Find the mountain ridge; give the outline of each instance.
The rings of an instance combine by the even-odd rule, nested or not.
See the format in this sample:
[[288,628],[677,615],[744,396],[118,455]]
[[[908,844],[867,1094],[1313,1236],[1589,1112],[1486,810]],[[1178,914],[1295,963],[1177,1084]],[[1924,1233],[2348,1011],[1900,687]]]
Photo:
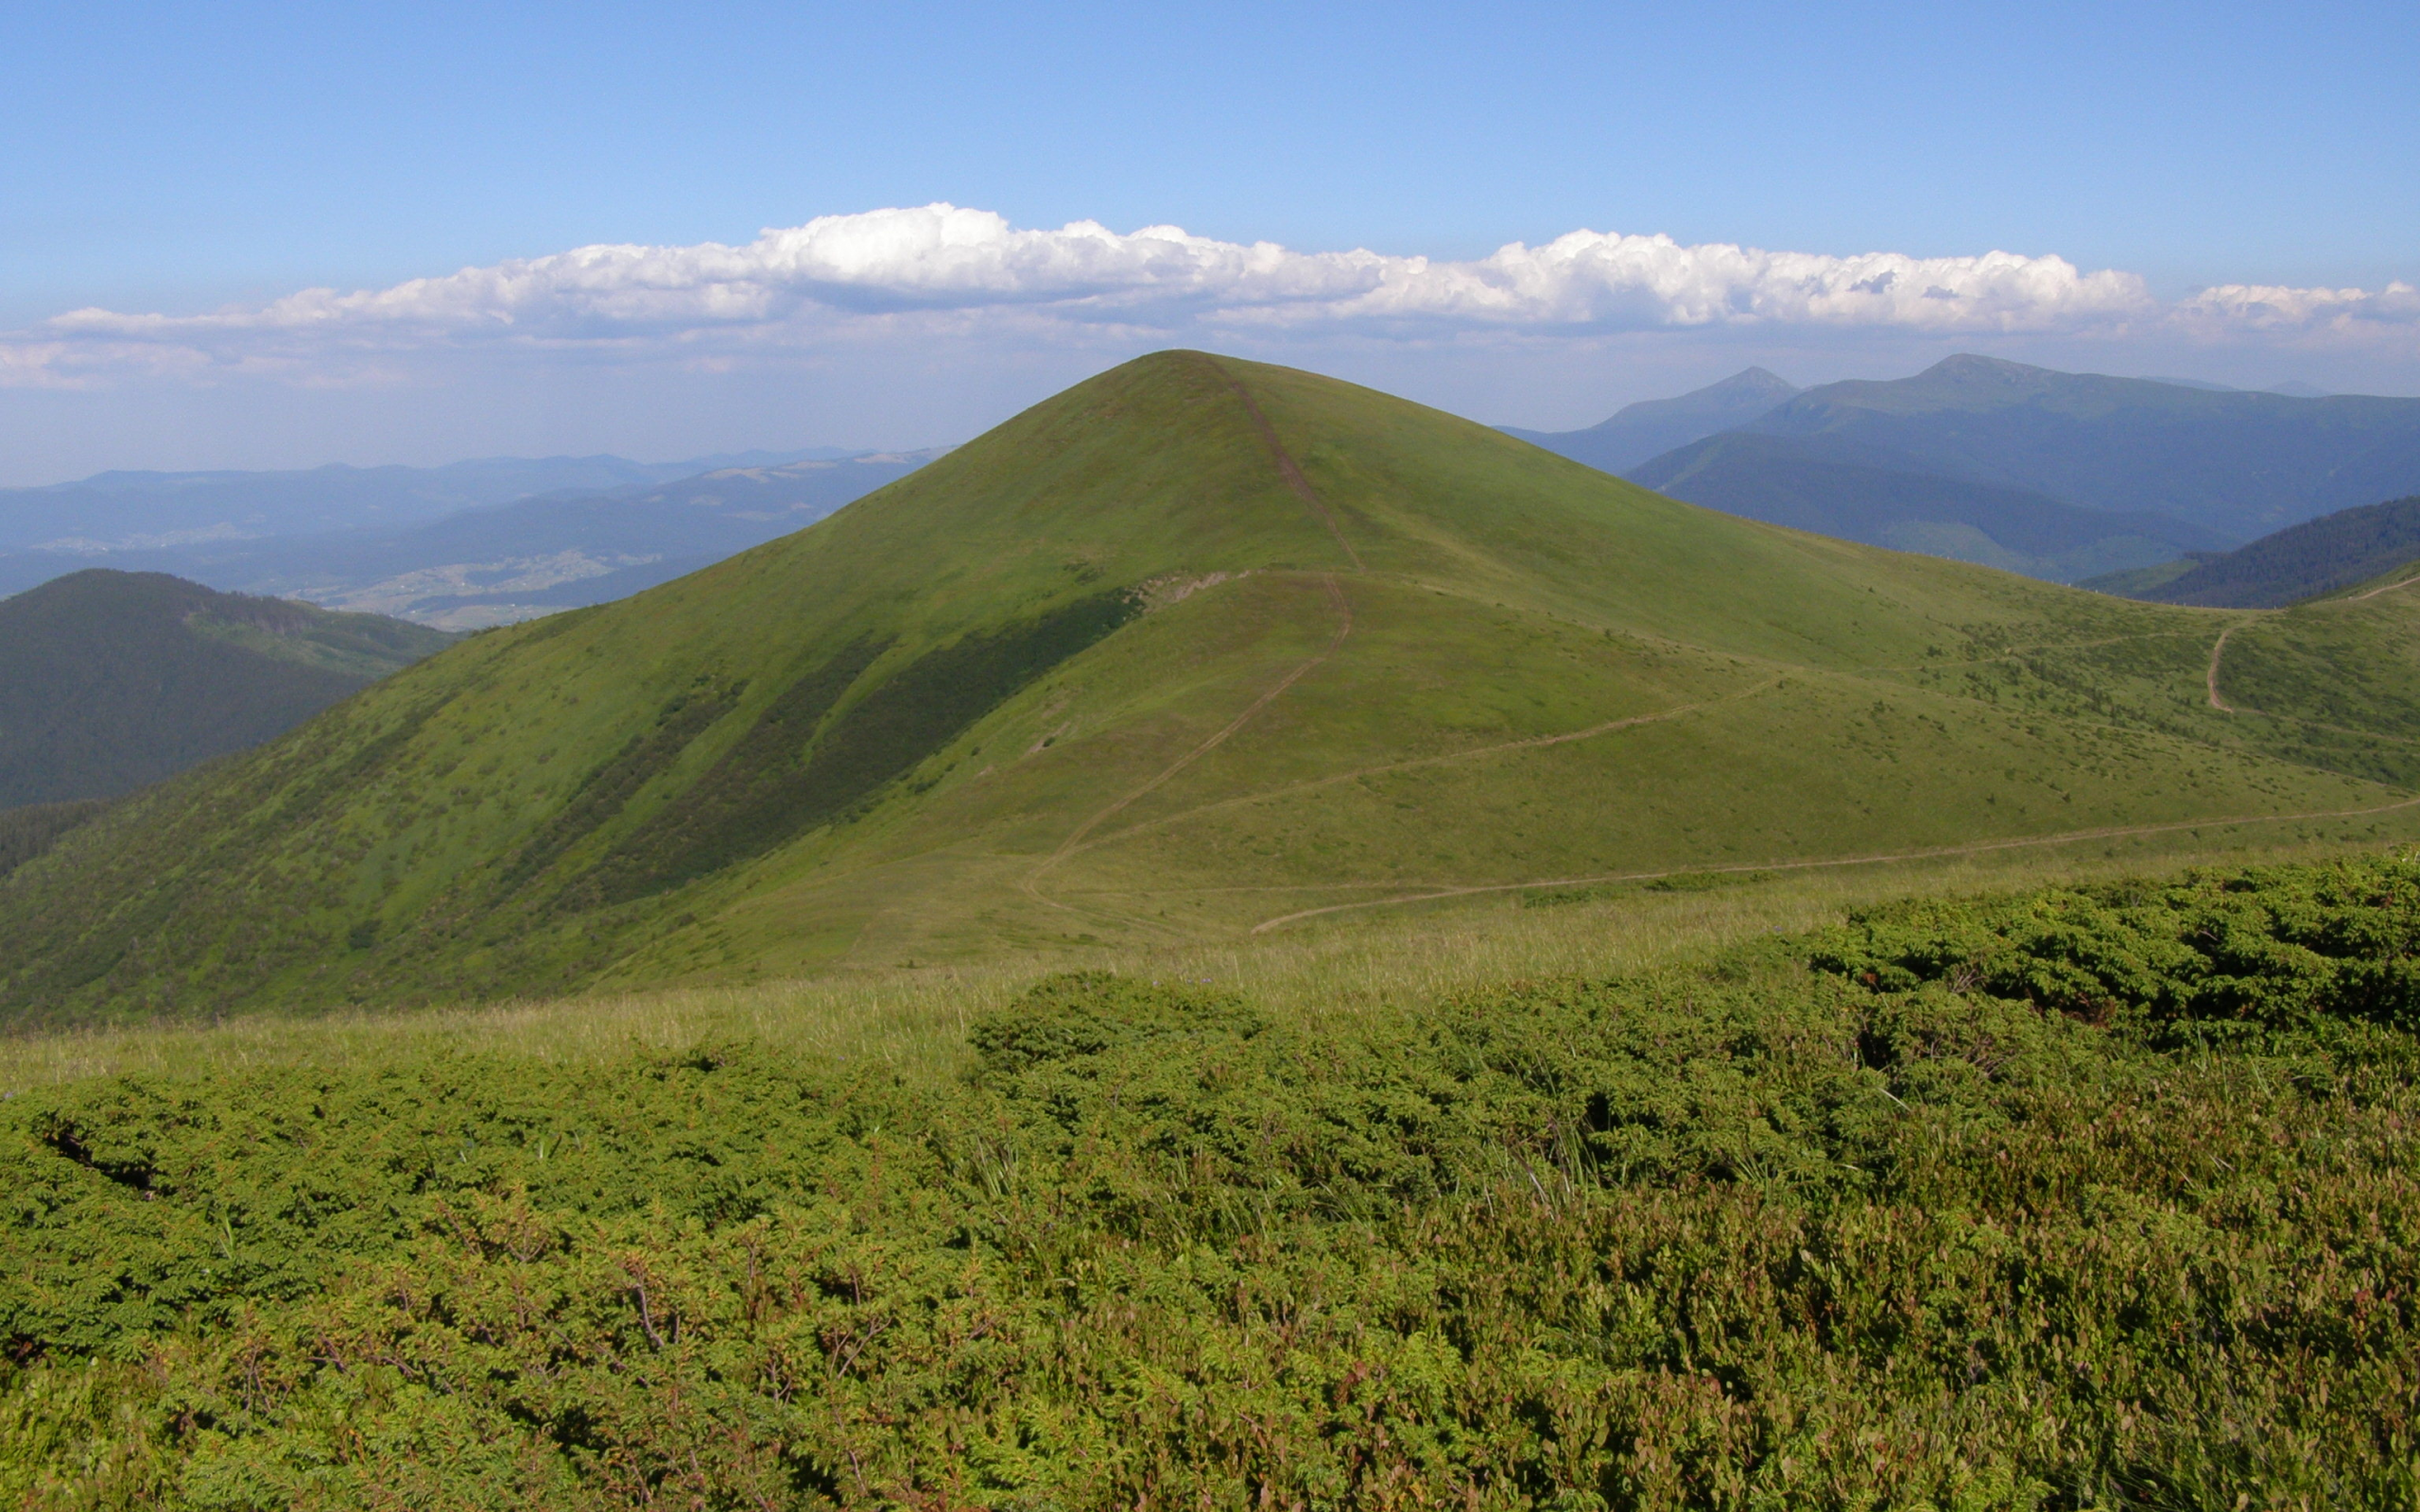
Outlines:
[[1805,390],[1742,427],[1775,436],[1830,436],[1900,451],[1949,471],[2089,507],[2164,514],[2242,540],[2338,508],[2420,490],[2420,400],[2342,395],[2317,398],[2190,388],[2160,381],[2069,373],[1971,354],[1958,354],[1904,380],[1847,380]]
[[1672,398],[1635,402],[1596,425],[1567,432],[1540,432],[1507,426],[1504,432],[1618,476],[1653,457],[1748,421],[1802,391],[1761,367],[1752,367],[1717,383]]
[[2156,514],[2093,509],[1948,470],[1889,448],[1831,436],[1785,437],[1748,431],[1721,432],[1631,469],[1630,480],[1692,503],[1782,525],[1897,549],[1924,552],[2062,582],[2169,560],[2185,552],[2223,549],[2229,541],[2207,529]]
[[227,591],[302,598],[333,609],[390,614],[454,630],[476,628],[549,610],[598,602],[662,582],[810,522],[940,455],[930,452],[860,454],[717,468],[660,482],[637,482],[601,492],[562,490],[454,508],[435,518],[395,526],[263,537],[199,540],[161,547],[80,554],[47,550],[0,552],[0,590],[27,588],[87,560],[196,578]]
[[[852,963],[1227,938],[1299,919],[1585,877],[1761,864],[1851,865],[1880,849],[2031,845],[2122,830],[2394,810],[2420,774],[2391,684],[2328,712],[2333,735],[2228,715],[2204,702],[2212,611],[2130,603],[1737,519],[1664,498],[1459,418],[1317,375],[1192,352],[1142,357],[1058,395],[823,522],[628,600],[471,637],[266,747],[111,810],[0,886],[0,927],[28,943],[0,979],[0,1019],[18,1022],[422,1001],[843,969]],[[2292,618],[2232,629],[2230,696],[2291,710],[2259,679],[2315,634]],[[2399,636],[2401,605],[2380,600],[2358,633]]]

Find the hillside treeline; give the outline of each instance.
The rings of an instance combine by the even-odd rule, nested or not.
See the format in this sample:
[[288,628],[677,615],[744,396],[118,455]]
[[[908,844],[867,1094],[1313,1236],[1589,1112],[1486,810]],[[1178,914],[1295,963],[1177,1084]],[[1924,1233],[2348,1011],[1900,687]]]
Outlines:
[[2340,511],[2290,526],[2203,563],[2140,595],[2168,602],[2223,607],[2276,607],[2351,587],[2385,575],[2420,557],[2420,495]]
[[950,1078],[816,1062],[741,1042],[563,1067],[456,1052],[366,1071],[268,1069],[202,1079],[117,1078],[19,1094],[1,1106],[0,1491],[28,1506],[2405,1506],[2419,1490],[2419,863],[2371,858],[1876,910],[1817,936],[1764,941],[1702,968],[1614,981],[1521,985],[1397,1013],[1284,1022],[1200,984],[1062,975],[973,1023],[968,1067]]

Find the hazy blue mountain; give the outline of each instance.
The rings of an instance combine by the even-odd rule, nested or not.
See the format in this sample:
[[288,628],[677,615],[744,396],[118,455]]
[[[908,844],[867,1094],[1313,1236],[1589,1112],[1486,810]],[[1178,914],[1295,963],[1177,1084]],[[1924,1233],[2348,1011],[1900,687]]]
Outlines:
[[2299,398],[2325,398],[2333,396],[2333,391],[2297,380],[2281,382],[2258,390],[2245,390],[2233,386],[2204,380],[2173,376],[2147,375],[2144,380],[2207,391],[2228,393],[2256,391]]
[[74,483],[0,490],[0,550],[41,546],[95,557],[113,550],[157,548],[197,541],[405,525],[465,509],[551,492],[593,492],[659,484],[720,468],[753,467],[856,454],[820,448],[787,452],[727,454],[660,463],[643,463],[614,455],[481,458],[430,468],[330,466],[281,472],[106,472]]
[[1569,432],[1545,433],[1503,426],[1507,433],[1606,472],[1619,473],[1680,446],[1753,421],[1801,391],[1762,368],[1751,368],[1716,384],[1677,397],[1632,404],[1598,425]]
[[2410,497],[2340,511],[2296,524],[2221,555],[2167,564],[2163,568],[2094,579],[2083,585],[2128,596],[2166,602],[2218,607],[2277,607],[2363,583],[2420,558],[2420,497]]
[[1805,390],[1742,427],[1766,435],[1850,440],[1900,454],[1935,472],[2030,490],[2078,506],[2170,516],[2238,541],[2342,507],[2420,491],[2420,400],[2353,396],[2316,398],[2199,388],[2166,381],[2066,373],[1974,355],[1961,354],[1905,380],[1840,382]]
[[371,682],[447,644],[453,637],[423,627],[373,615],[331,612],[306,604],[220,593],[167,576],[89,568],[0,602],[0,808],[113,797],[216,756],[261,743]]
[[651,481],[602,491],[543,494],[388,527],[239,539],[192,541],[82,558],[54,550],[0,553],[0,593],[24,590],[86,559],[185,576],[226,590],[303,598],[333,608],[390,614],[449,628],[471,628],[626,595],[812,523],[867,492],[904,476],[937,453],[871,454],[721,467],[668,482]]
[[1787,437],[1735,430],[1695,441],[1631,470],[1629,479],[1674,498],[1748,517],[1859,541],[1981,563],[2061,582],[2172,559],[2186,552],[2221,547],[2228,542],[2211,530],[2162,515],[2086,508],[2028,490],[1945,472],[1905,454],[1834,436]]

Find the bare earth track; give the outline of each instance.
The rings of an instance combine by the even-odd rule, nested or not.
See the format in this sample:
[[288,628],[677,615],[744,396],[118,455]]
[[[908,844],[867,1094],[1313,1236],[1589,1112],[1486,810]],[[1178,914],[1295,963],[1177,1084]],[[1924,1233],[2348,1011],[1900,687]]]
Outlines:
[[1043,875],[1082,848],[1082,842],[1098,826],[1162,785],[1230,738],[1297,681],[1330,659],[1348,638],[1354,623],[1349,601],[1332,574],[1322,576],[1322,585],[1339,616],[1339,625],[1331,640],[1318,654],[1297,665],[1226,725],[1154,776],[1090,816],[1027,877],[1022,886],[1028,894],[1048,902],[1036,888]]
[[1251,806],[1355,781],[1586,740],[1625,730],[1670,720],[1772,690],[1783,679],[1777,676],[1723,696],[1654,712],[1614,719],[1585,728],[1357,768],[1204,804],[1111,833],[1088,844],[1064,848],[1069,854],[1113,843],[1148,831],[1228,809]]
[[2221,696],[2218,685],[2219,672],[2225,644],[2235,627],[2231,626],[2222,630],[2212,646],[2205,679],[2208,703],[2210,707],[2221,712],[2235,713],[2235,709]]
[[1283,480],[1300,497],[1335,541],[1357,573],[1367,570],[1357,553],[1342,533],[1338,523],[1277,436],[1274,429],[1246,387],[1221,366],[1218,370],[1243,405],[1255,429],[1269,450]]
[[2420,583],[2420,576],[2394,583],[2388,584],[2350,597],[2344,602],[2360,602],[2393,591],[2410,587],[2416,583]]

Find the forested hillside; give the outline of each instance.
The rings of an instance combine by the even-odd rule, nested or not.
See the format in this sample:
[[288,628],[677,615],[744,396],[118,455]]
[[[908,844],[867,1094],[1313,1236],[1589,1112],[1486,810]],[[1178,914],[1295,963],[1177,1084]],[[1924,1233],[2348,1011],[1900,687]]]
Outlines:
[[0,601],[0,808],[118,796],[208,760],[267,741],[324,708],[450,643],[450,635],[379,616],[332,613],[302,603],[219,593],[167,576],[89,569]]
[[2137,585],[2119,579],[2094,586],[2155,601],[2224,607],[2277,607],[2363,584],[2420,558],[2420,495],[2337,512],[2284,529],[2232,551],[2181,565],[2184,569]]

